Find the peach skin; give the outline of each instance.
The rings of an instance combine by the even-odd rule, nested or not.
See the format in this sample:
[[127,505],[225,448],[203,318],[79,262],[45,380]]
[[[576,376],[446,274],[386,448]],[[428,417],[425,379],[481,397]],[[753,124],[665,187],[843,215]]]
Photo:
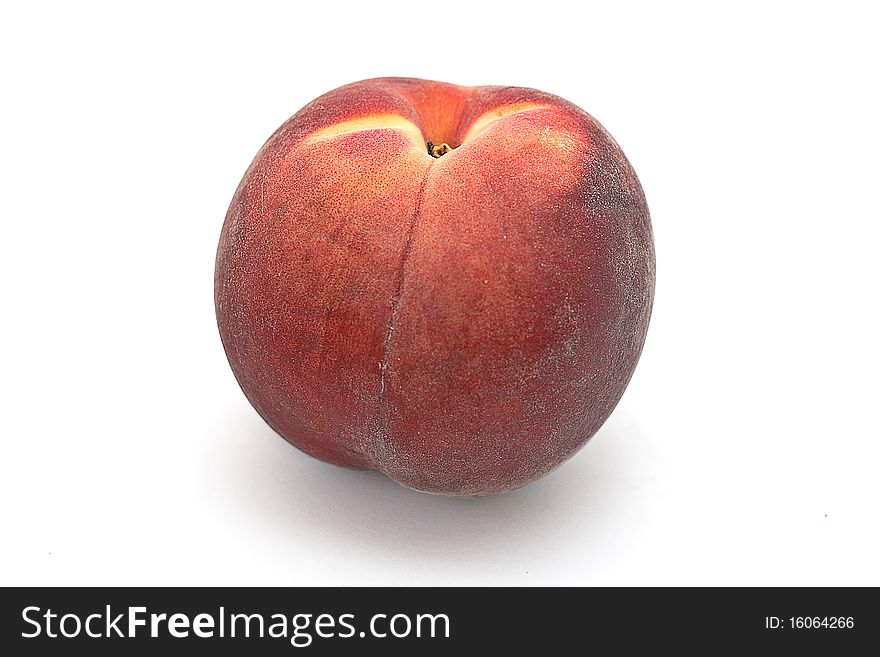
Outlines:
[[593,117],[563,99],[531,89],[511,87],[465,87],[414,79],[382,78],[347,85],[316,99],[288,120],[259,151],[235,193],[222,230],[215,271],[215,304],[221,338],[234,374],[249,401],[275,431],[306,453],[337,465],[377,470],[412,489],[450,495],[481,496],[512,490],[546,474],[574,454],[603,424],[625,391],[643,347],[653,302],[655,265],[649,212],[638,178],[617,144]]

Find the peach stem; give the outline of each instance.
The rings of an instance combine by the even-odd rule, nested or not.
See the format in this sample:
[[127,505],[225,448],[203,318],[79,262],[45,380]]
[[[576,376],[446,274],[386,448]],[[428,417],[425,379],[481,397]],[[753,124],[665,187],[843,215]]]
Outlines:
[[434,145],[434,142],[428,141],[426,145],[429,154],[434,158],[438,158],[452,150],[452,149],[447,143],[443,143],[439,145]]

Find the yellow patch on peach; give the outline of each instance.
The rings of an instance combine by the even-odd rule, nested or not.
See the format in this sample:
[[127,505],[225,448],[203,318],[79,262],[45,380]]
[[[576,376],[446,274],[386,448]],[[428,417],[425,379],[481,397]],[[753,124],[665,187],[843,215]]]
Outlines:
[[474,121],[471,127],[463,138],[463,142],[473,138],[498,120],[514,114],[548,108],[548,105],[526,102],[522,102],[496,108],[484,114]]
[[396,130],[405,134],[422,149],[424,141],[421,131],[415,124],[400,115],[390,114],[380,114],[371,116],[365,116],[340,122],[317,131],[308,138],[308,142],[313,142],[325,140],[352,133],[375,130]]

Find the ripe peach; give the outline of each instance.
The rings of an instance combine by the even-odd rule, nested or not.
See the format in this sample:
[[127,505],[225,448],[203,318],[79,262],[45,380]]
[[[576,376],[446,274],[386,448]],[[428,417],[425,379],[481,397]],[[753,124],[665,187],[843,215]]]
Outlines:
[[313,101],[287,121],[260,150],[235,193],[223,227],[216,263],[215,300],[220,334],[235,376],[255,409],[284,438],[315,457],[343,466],[375,469],[413,489],[453,495],[486,495],[517,488],[549,472],[578,450],[606,420],[623,393],[642,351],[653,299],[655,268],[650,220],[642,188],[620,148],[595,119],[564,99],[531,89],[511,87],[464,87],[413,79],[389,78],[363,81],[339,88]]

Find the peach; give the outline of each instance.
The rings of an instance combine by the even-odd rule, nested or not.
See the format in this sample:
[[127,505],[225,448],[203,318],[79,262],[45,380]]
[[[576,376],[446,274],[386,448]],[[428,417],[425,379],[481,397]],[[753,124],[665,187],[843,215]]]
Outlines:
[[276,432],[306,453],[341,466],[374,469],[413,489],[451,495],[486,495],[514,489],[546,474],[575,453],[602,425],[622,396],[642,350],[652,306],[655,271],[652,231],[644,195],[633,169],[614,140],[591,116],[564,99],[531,89],[511,87],[464,87],[415,79],[385,78],[349,84],[314,100],[281,126],[260,150],[235,193],[222,230],[216,264],[215,303],[221,338],[234,374],[249,401]]

